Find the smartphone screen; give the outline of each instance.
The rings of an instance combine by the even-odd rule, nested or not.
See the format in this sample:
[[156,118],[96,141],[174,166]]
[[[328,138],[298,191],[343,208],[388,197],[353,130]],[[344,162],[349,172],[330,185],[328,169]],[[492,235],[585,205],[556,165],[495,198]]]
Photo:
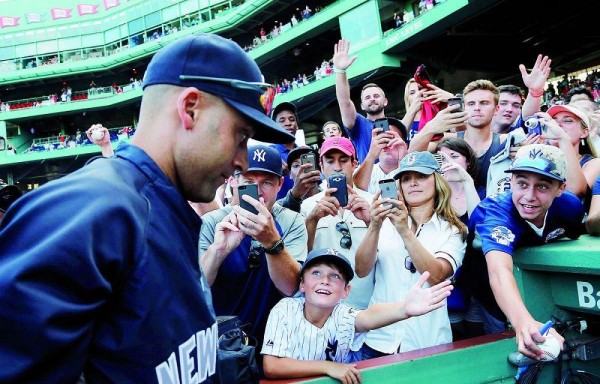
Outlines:
[[242,195],[248,195],[252,197],[257,200],[259,200],[258,189],[258,184],[247,184],[245,185],[239,185],[238,188],[239,201],[240,207],[254,214],[258,214],[258,210],[254,206],[242,199]]
[[458,109],[452,112],[462,112],[464,109],[462,98],[458,97],[454,97],[456,98],[452,98],[448,99],[448,101],[447,105],[449,106],[457,104],[460,106],[459,109]]
[[316,169],[316,158],[314,153],[305,153],[307,154],[302,154],[300,157],[302,165],[307,164],[311,164],[312,166],[304,171],[306,173],[317,170]]
[[329,188],[337,188],[337,191],[332,194],[338,201],[341,207],[347,206],[348,202],[348,197],[346,177],[344,174],[334,174],[329,177]]
[[[391,199],[398,200],[397,191],[397,187],[395,179],[383,179],[378,182],[379,187],[381,191],[381,198],[383,199],[387,198]],[[394,204],[389,203],[385,203],[386,206],[390,206]]]

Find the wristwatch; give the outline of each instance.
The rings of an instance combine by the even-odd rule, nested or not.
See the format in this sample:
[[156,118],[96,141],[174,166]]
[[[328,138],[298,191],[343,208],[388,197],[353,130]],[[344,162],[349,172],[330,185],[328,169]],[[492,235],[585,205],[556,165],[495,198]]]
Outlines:
[[284,243],[282,238],[281,238],[275,242],[270,248],[264,248],[265,253],[273,255],[279,254],[283,251],[284,247]]

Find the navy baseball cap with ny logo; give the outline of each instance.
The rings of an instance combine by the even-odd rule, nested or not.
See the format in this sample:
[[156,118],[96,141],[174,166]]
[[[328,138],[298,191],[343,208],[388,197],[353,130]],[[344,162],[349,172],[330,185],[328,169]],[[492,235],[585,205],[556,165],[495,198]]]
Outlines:
[[271,119],[269,115],[275,94],[273,86],[264,82],[263,77],[257,64],[237,43],[214,34],[199,34],[180,38],[160,49],[151,60],[144,75],[143,88],[159,84],[165,84],[183,87],[194,87],[204,92],[220,97],[228,104],[248,119],[255,130],[254,138],[260,141],[274,143],[288,143],[294,140],[294,136],[290,134]]
[[280,177],[282,176],[282,160],[278,151],[271,146],[265,145],[256,145],[248,147],[248,158],[249,162],[247,171],[260,171],[270,173]]

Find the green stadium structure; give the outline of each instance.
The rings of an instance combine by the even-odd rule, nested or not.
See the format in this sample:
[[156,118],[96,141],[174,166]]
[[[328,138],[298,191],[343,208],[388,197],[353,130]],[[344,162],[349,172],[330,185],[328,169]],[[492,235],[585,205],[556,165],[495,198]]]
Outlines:
[[[419,8],[419,1],[361,0],[280,1],[270,0],[102,0],[87,1],[63,0],[45,3],[34,0],[10,0],[0,3],[0,147],[0,177],[26,191],[80,167],[100,151],[92,145],[72,145],[78,131],[83,132],[95,122],[110,128],[116,142],[128,136],[119,133],[123,127],[135,128],[141,95],[140,83],[149,58],[161,47],[184,35],[194,33],[216,33],[232,39],[244,47],[252,47],[249,53],[261,67],[266,81],[277,84],[301,74],[307,74],[308,84],[277,96],[275,102],[289,101],[296,102],[308,144],[317,142],[319,128],[324,121],[340,120],[333,75],[313,82],[315,69],[331,58],[334,44],[342,37],[351,41],[351,51],[359,58],[348,72],[354,100],[358,102],[360,86],[368,82],[381,83],[389,99],[386,115],[402,116],[404,85],[419,64],[425,63],[437,84],[452,92],[459,92],[468,81],[484,77],[501,84],[512,82],[521,86],[518,63],[533,63],[537,53],[549,54],[554,60],[554,76],[598,64],[600,43],[588,41],[595,12],[600,6],[593,1],[585,2],[586,10],[576,10],[568,22],[547,23],[553,11],[539,8],[535,3],[512,0],[438,0],[433,8],[425,12]],[[394,24],[394,15],[403,13],[407,21],[400,28]],[[300,12],[308,5],[313,8],[312,17],[303,20]],[[72,89],[69,102],[61,101],[63,90]],[[266,37],[260,38],[260,28],[266,29]],[[276,24],[282,32],[271,33]],[[575,39],[582,41],[581,46],[571,43]],[[294,13],[299,22],[290,22]]]

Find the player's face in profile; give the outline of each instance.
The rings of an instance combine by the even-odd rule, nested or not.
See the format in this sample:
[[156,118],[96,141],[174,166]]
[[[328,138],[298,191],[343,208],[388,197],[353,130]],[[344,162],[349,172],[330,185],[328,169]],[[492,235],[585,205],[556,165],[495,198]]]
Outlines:
[[196,120],[193,129],[182,130],[174,153],[177,181],[187,199],[194,202],[209,202],[214,199],[217,188],[221,185],[233,174],[236,169],[246,170],[248,165],[247,146],[248,139],[254,132],[245,117],[217,97],[212,96],[204,104],[201,110],[197,110],[199,116]]
[[349,285],[347,285],[344,277],[336,266],[325,264],[315,264],[304,271],[301,282],[299,287],[301,292],[305,293],[306,302],[314,306],[322,308],[330,308],[336,305],[340,299],[346,298],[349,292]]
[[530,172],[519,172],[513,174],[511,181],[512,197],[513,203],[517,209],[521,217],[535,225],[539,228],[543,226],[546,213],[555,198],[561,195],[565,188],[565,183],[561,183],[538,174]]

